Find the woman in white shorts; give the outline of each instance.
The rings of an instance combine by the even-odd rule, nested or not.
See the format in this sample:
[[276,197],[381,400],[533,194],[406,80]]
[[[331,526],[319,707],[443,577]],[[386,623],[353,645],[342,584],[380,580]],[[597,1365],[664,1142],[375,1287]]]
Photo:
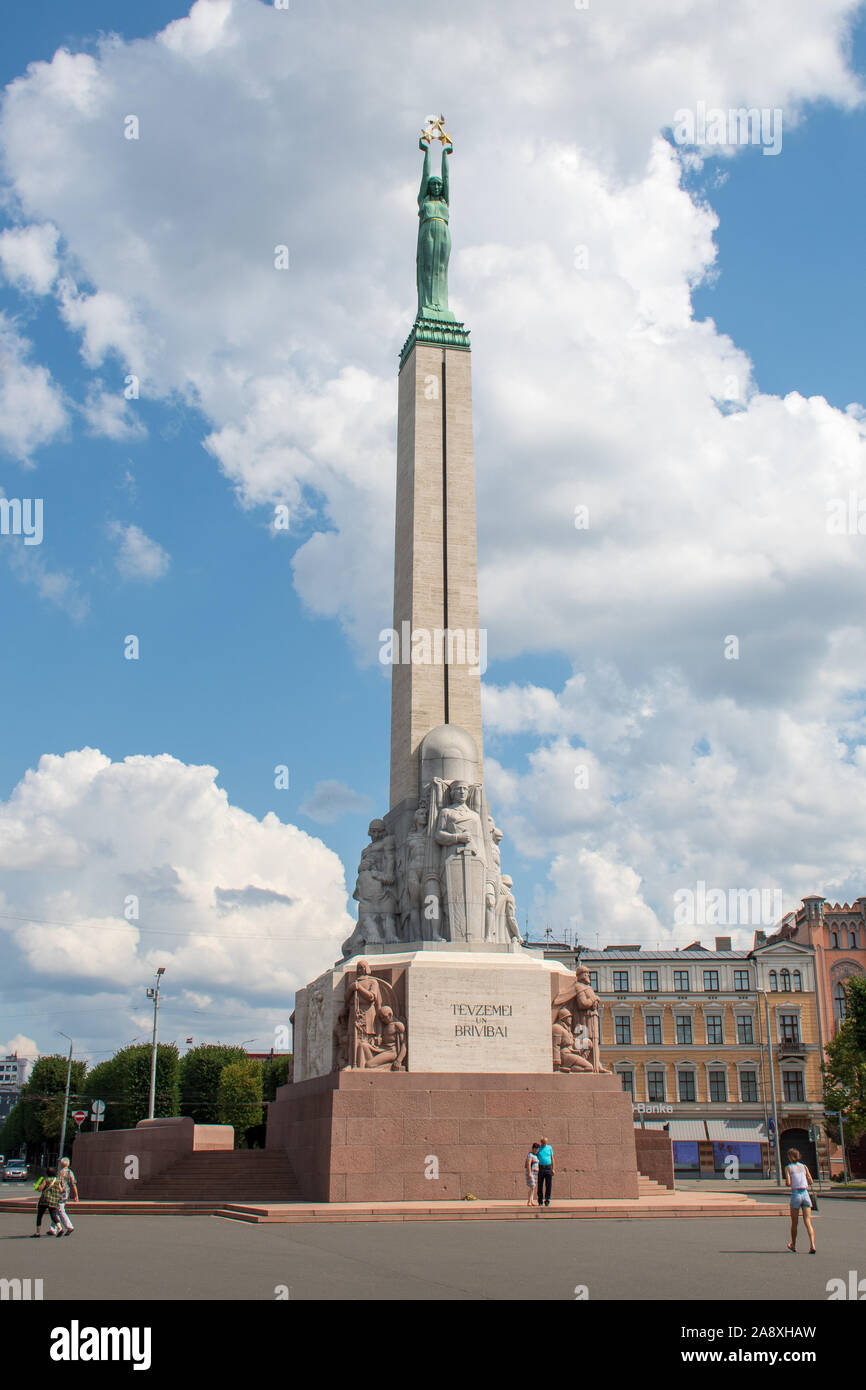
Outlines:
[[796,1246],[798,1219],[801,1213],[810,1241],[810,1254],[816,1253],[814,1233],[811,1216],[812,1205],[809,1193],[809,1186],[814,1180],[809,1170],[800,1160],[799,1150],[791,1149],[788,1154],[789,1162],[786,1168],[787,1183],[791,1190],[790,1200],[791,1222],[791,1239],[787,1247],[792,1253],[796,1253]]
[[539,1163],[538,1158],[539,1144],[535,1141],[527,1154],[525,1162],[525,1172],[528,1195],[527,1205],[531,1207],[537,1205],[536,1199]]

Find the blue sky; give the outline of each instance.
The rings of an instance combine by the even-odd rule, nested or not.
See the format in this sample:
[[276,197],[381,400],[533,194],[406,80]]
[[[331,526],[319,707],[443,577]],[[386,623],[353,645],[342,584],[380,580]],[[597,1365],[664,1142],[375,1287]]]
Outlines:
[[[787,512],[817,450],[827,466],[820,487],[848,489],[862,445],[846,406],[864,400],[859,339],[866,306],[861,241],[866,110],[855,94],[866,63],[863,9],[840,1],[805,20],[822,41],[812,62],[783,41],[785,5],[770,5],[756,29],[749,64],[706,6],[649,21],[637,4],[587,21],[617,33],[623,53],[578,94],[583,39],[553,4],[528,17],[445,5],[443,22],[467,26],[467,49],[434,81],[405,16],[386,3],[359,51],[351,7],[339,5],[336,28],[296,8],[284,22],[256,0],[204,0],[170,43],[151,37],[188,13],[183,5],[31,4],[6,19],[0,78],[15,87],[1,123],[7,229],[57,227],[57,272],[49,291],[7,269],[0,306],[28,367],[47,371],[14,408],[44,419],[51,399],[65,418],[24,452],[0,454],[0,486],[8,497],[44,497],[45,543],[0,567],[4,625],[0,802],[45,755],[95,748],[116,765],[132,754],[175,758],[179,815],[192,815],[186,768],[213,766],[227,801],[202,813],[202,836],[238,852],[232,878],[180,848],[142,769],[117,795],[143,829],[140,843],[113,838],[116,811],[81,768],[55,767],[10,818],[0,877],[6,916],[77,923],[95,935],[91,965],[66,961],[79,1009],[94,1018],[87,1045],[98,1051],[136,1032],[155,939],[102,969],[96,921],[122,920],[120,887],[162,873],[185,889],[143,911],[143,926],[194,930],[176,903],[258,884],[296,904],[297,923],[270,916],[265,932],[282,940],[256,962],[257,919],[243,920],[249,947],[229,969],[180,958],[171,967],[178,1033],[263,1037],[287,1015],[293,989],[334,959],[369,818],[387,806],[389,686],[376,659],[376,632],[389,622],[396,356],[412,319],[417,128],[435,106],[454,125],[452,296],[473,333],[482,619],[490,625],[488,794],[506,831],[502,860],[514,877],[520,920],[586,939],[670,940],[669,894],[685,877],[803,892],[866,890],[858,823],[832,824],[860,789],[862,679],[855,630],[862,561],[856,547],[814,571],[808,516]],[[662,72],[672,35],[681,40],[675,100],[781,105],[787,120],[779,157],[748,147],[672,173],[678,154],[659,141],[672,102]],[[62,953],[46,967],[52,935],[8,936],[13,962],[0,1032],[48,1047],[70,992]],[[748,446],[724,429],[707,439],[708,381],[730,360],[745,379]],[[144,138],[105,173],[94,141],[138,104]],[[508,92],[492,72],[471,69],[473,45],[523,57],[525,83]],[[119,425],[84,420],[87,399],[119,398],[131,369],[146,383]],[[574,553],[568,513],[585,494],[610,522]],[[329,781],[346,788],[344,815],[319,821],[301,809]],[[593,801],[562,809],[583,748],[593,756]],[[278,846],[248,820],[271,814],[312,838]],[[269,248],[288,237],[294,266],[285,282],[266,281]],[[743,630],[743,664],[713,666],[722,636]],[[343,218],[361,179],[363,219],[348,250]],[[824,397],[833,412],[783,407],[789,393]],[[292,500],[291,534],[270,530],[274,502]],[[578,285],[569,248],[588,242],[591,274]],[[518,208],[500,186],[503,153],[521,190]],[[62,46],[94,65],[43,68]],[[740,514],[722,515],[726,456]],[[486,113],[499,102],[511,137],[491,135]],[[199,209],[186,181],[201,165],[205,204]],[[823,790],[797,820],[804,778]],[[844,733],[854,751],[843,768],[829,751]],[[123,660],[125,635],[140,637],[141,660]],[[289,789],[274,788],[275,765],[290,767]],[[776,495],[778,531],[759,522]],[[826,825],[827,851],[814,841],[814,816]],[[841,32],[857,13],[850,53]]]

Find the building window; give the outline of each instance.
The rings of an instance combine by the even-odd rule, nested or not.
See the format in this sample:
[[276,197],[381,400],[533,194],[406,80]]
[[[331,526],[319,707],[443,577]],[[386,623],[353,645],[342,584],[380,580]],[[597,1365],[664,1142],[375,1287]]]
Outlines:
[[692,1019],[690,1015],[676,1016],[676,1037],[679,1044],[691,1045],[693,1042]]
[[724,1070],[710,1070],[708,1074],[709,1080],[709,1095],[710,1101],[719,1103],[727,1101],[727,1094],[726,1075]]
[[663,1070],[652,1069],[647,1071],[647,1093],[648,1101],[664,1102],[665,1098],[665,1074]]
[[628,992],[629,986],[628,971],[613,971],[613,988],[615,992]]
[[657,992],[659,987],[658,980],[659,980],[658,971],[654,970],[643,970],[643,987],[645,992]]
[[769,987],[771,992],[777,992],[778,988],[777,975],[776,971],[772,970],[769,973]]
[[662,1021],[661,1016],[657,1015],[647,1016],[645,1021],[646,1039],[646,1044],[662,1044]]
[[634,1074],[631,1070],[620,1072],[622,1091],[634,1097]]
[[751,1016],[745,1015],[737,1016],[737,1040],[739,1045],[752,1045],[754,1042],[753,1020]]
[[798,969],[793,972],[793,987],[794,991],[798,992],[802,990],[802,978],[801,973]]
[[598,970],[590,970],[589,973],[590,986],[594,991],[598,991]]
[[688,992],[690,988],[689,977],[689,972],[686,970],[674,970],[674,990],[677,992]]
[[749,971],[745,970],[734,970],[734,988],[738,991],[747,991],[750,987]]
[[844,985],[840,982],[835,986],[833,994],[834,1016],[837,1027],[844,1021],[846,1013],[846,1002]]
[[631,1033],[631,1018],[618,1015],[615,1019],[615,1041],[617,1045],[630,1045],[632,1040]]
[[849,934],[849,944],[851,949],[857,949],[857,939],[855,931],[851,930]]
[[804,1078],[802,1071],[790,1071],[786,1070],[782,1072],[783,1091],[785,1100],[789,1102],[803,1102],[805,1098]]
[[706,1040],[708,1044],[719,1044],[723,1043],[723,1028],[722,1015],[708,1015],[706,1019]]
[[719,988],[719,974],[718,970],[704,970],[703,977],[704,990],[710,992],[717,992]]
[[678,1089],[680,1102],[694,1102],[696,1099],[695,1075],[693,1071],[684,1071],[678,1072]]
[[835,930],[829,932],[830,943],[830,947],[834,949],[839,945],[837,932]]
[[790,992],[791,982],[790,971],[786,968],[781,970],[780,974],[781,986],[781,990],[784,991]]
[[740,1093],[742,1102],[757,1102],[759,1098],[758,1094],[757,1075],[756,1071],[740,1071]]
[[797,1044],[800,1042],[799,1021],[797,1014],[782,1014],[780,1017],[780,1022],[781,1042],[786,1043]]

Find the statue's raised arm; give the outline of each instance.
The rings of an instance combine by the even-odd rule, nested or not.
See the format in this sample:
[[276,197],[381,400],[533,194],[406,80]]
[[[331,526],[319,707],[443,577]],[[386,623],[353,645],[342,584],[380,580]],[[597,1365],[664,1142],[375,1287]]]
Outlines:
[[430,146],[429,142],[425,143],[423,136],[419,141],[419,147],[425,155],[423,166],[418,196],[419,214],[426,196],[427,190],[427,185],[430,175],[431,166],[430,151]]

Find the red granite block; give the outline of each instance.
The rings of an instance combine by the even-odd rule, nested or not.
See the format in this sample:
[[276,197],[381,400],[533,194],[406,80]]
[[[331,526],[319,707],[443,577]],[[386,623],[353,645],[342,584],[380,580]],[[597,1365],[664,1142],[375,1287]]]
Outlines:
[[593,1109],[597,1115],[612,1116],[623,1116],[627,1114],[631,1121],[632,1107],[629,1099],[623,1092],[610,1094],[600,1093],[594,1094],[592,1099]]
[[333,1145],[341,1145],[346,1143],[346,1126],[347,1122],[345,1118],[336,1114],[330,1121],[330,1143]]
[[429,1148],[432,1145],[451,1145],[459,1142],[458,1119],[438,1116],[409,1116],[405,1117],[403,1124],[403,1142],[413,1144],[423,1144]]
[[404,1201],[403,1175],[399,1173],[377,1174],[360,1173],[347,1175],[345,1200],[351,1202]]
[[525,1123],[525,1137],[529,1143],[536,1141],[540,1141],[542,1137],[547,1138],[554,1147],[559,1144],[567,1144],[569,1140],[569,1119],[544,1111],[539,1119],[533,1118]]
[[535,1091],[522,1090],[507,1090],[499,1092],[487,1092],[486,1097],[486,1113],[489,1118],[510,1118],[521,1119],[540,1116],[541,1110],[540,1101]]
[[376,1173],[408,1172],[422,1175],[430,1152],[426,1145],[418,1145],[399,1144],[394,1146],[377,1146],[374,1150],[374,1169]]
[[556,1151],[557,1167],[561,1167],[576,1171],[594,1171],[598,1164],[598,1150],[596,1145],[587,1143],[563,1145]]
[[473,1116],[459,1120],[459,1142],[470,1144],[507,1144],[520,1142],[520,1135],[517,1131],[520,1127],[520,1121],[505,1118],[481,1119]]
[[597,1151],[598,1155],[598,1168],[600,1172],[607,1172],[624,1170],[635,1171],[634,1157],[623,1144],[606,1144],[602,1143],[598,1145]]
[[408,1090],[396,1091],[384,1090],[373,1093],[373,1112],[375,1116],[384,1116],[427,1115],[431,1114],[431,1099],[429,1090]]
[[344,1143],[353,1146],[370,1146],[386,1144],[402,1144],[404,1137],[403,1125],[399,1117],[350,1117],[343,1121],[345,1132]]
[[372,1173],[374,1169],[374,1149],[370,1146],[347,1147],[334,1148],[331,1154],[331,1173]]
[[436,1156],[439,1160],[440,1172],[465,1173],[485,1172],[487,1168],[487,1149],[481,1145],[458,1144],[454,1146],[442,1146]]
[[599,1117],[594,1119],[587,1127],[587,1140],[599,1144],[621,1144],[627,1142],[628,1131],[619,1119]]
[[330,1189],[328,1200],[334,1202],[340,1202],[346,1200],[346,1191],[347,1175],[332,1173],[330,1177]]
[[429,1180],[424,1177],[407,1173],[403,1177],[403,1185],[404,1201],[436,1201],[459,1200],[463,1195],[461,1175],[453,1173],[442,1174],[438,1179]]
[[433,1090],[430,1094],[431,1109],[430,1113],[434,1116],[453,1117],[465,1117],[476,1116],[480,1119],[484,1112],[482,1099],[475,1093],[468,1090]]
[[358,1092],[341,1090],[334,1093],[333,1101],[334,1113],[341,1116],[368,1117],[374,1115],[374,1098],[371,1090]]
[[488,1172],[493,1173],[523,1173],[527,1149],[524,1145],[514,1145],[490,1145],[487,1149]]

